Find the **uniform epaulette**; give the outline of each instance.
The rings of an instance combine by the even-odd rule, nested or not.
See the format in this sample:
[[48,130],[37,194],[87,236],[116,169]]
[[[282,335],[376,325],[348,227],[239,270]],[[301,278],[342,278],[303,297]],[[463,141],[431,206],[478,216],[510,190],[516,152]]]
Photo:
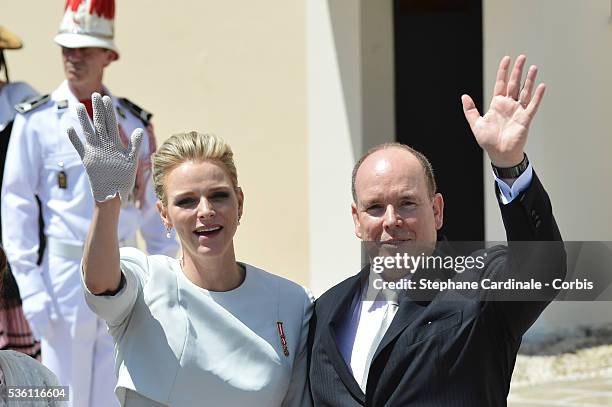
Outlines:
[[35,109],[43,105],[50,100],[51,96],[50,94],[45,94],[47,95],[35,96],[21,103],[15,105],[14,108],[20,113],[26,113]]
[[143,109],[126,98],[118,98],[119,102],[123,106],[128,110],[135,115],[147,126],[150,122],[153,114]]

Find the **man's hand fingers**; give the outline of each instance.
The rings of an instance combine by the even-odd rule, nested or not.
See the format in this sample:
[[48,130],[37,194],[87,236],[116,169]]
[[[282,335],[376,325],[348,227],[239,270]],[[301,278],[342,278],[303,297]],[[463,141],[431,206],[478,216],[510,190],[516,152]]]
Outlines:
[[516,100],[518,100],[523,69],[526,59],[525,55],[519,55],[515,62],[515,64],[511,74],[507,89],[507,96],[508,96]]
[[91,145],[99,145],[100,143],[93,129],[86,109],[83,104],[79,103],[77,106],[77,116],[78,118],[86,138],[87,143]]
[[496,78],[496,82],[494,87],[493,96],[506,96],[507,92],[507,74],[511,59],[509,56],[504,56],[500,62]]
[[133,131],[133,132],[130,138],[130,142],[128,146],[129,156],[130,158],[135,156],[137,157],[140,149],[143,138],[143,133],[144,133],[143,129],[139,128],[138,128]]
[[100,141],[107,140],[108,136],[106,129],[105,107],[104,106],[101,95],[98,93],[92,93],[93,118],[94,128],[98,137]]
[[531,102],[533,90],[535,83],[535,79],[537,75],[537,67],[533,64],[529,69],[526,78],[524,86],[520,94],[519,99],[520,104],[525,108]]
[[525,110],[528,122],[522,124],[528,126],[535,116],[543,98],[546,89],[546,85],[542,83],[536,89],[534,95],[532,99]]
[[103,96],[102,100],[105,110],[105,119],[106,129],[108,133],[109,138],[117,147],[122,146],[118,129],[117,121],[112,100],[109,96]]
[[68,136],[73,146],[76,150],[82,160],[84,157],[84,147],[74,128],[70,126],[67,130],[67,132]]
[[473,129],[475,125],[477,120],[480,118],[480,114],[477,109],[473,100],[469,95],[465,94],[461,96],[461,99],[465,116],[471,128]]

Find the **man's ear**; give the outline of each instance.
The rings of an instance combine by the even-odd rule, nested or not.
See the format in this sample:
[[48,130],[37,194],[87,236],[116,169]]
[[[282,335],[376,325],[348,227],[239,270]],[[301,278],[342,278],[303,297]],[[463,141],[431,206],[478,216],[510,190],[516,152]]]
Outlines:
[[106,68],[112,62],[118,59],[118,54],[111,50],[106,50],[106,52],[104,64],[104,68]]
[[362,239],[361,226],[358,214],[357,207],[355,203],[351,203],[351,211],[355,227],[355,235],[360,239]]
[[443,225],[443,219],[444,201],[442,196],[440,193],[436,193],[433,198],[433,203],[432,201],[433,208],[434,218],[436,230],[440,230]]
[[171,228],[172,227],[172,223],[169,218],[167,208],[163,205],[161,201],[158,200],[156,204],[157,209],[163,222],[165,227],[167,228]]

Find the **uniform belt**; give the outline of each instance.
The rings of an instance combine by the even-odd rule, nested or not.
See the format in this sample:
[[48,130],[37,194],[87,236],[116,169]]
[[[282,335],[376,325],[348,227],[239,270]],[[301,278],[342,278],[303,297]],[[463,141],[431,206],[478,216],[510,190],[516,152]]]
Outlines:
[[[47,237],[47,245],[50,255],[53,255],[79,261],[82,259],[84,247],[82,244],[77,244],[60,240],[52,237]],[[136,246],[136,242],[135,238],[131,238],[127,239],[123,239],[119,241],[119,247],[132,246]]]

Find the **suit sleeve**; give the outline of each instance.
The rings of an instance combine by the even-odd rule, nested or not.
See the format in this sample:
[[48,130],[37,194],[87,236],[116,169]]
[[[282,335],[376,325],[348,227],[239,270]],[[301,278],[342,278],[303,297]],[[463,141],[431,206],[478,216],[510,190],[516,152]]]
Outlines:
[[294,359],[291,378],[288,391],[282,403],[282,407],[309,407],[313,405],[309,388],[308,373],[308,341],[310,320],[313,312],[313,305],[314,299],[309,290],[305,289],[303,309],[303,314],[300,333],[301,335],[298,348]]
[[[556,278],[565,279],[567,263],[565,250],[560,233],[552,212],[552,207],[548,196],[534,171],[530,185],[518,197],[508,204],[503,204],[498,197],[508,243],[508,250],[495,267],[497,272],[495,279],[504,281],[513,278],[519,281],[528,281],[532,278],[543,283],[551,281]],[[551,287],[532,293],[519,292],[520,298],[513,298],[509,301],[497,301],[493,303],[501,312],[511,335],[515,340],[519,340],[522,336],[536,320],[544,309],[553,299],[558,292]]]

